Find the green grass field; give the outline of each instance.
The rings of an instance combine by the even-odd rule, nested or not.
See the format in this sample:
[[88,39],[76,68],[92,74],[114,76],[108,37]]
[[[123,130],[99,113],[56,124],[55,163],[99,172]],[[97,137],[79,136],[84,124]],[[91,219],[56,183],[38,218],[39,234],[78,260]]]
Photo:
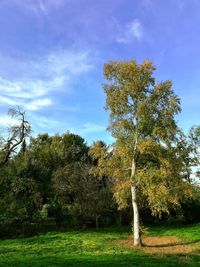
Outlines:
[[54,232],[49,233],[29,238],[6,240],[0,241],[0,266],[5,267],[29,267],[50,267],[54,266],[87,267],[94,267],[98,266],[103,267],[109,267],[113,266],[117,267],[121,266],[128,267],[134,266],[149,267],[154,266],[158,267],[177,266],[175,267],[184,266],[184,267],[193,266],[197,267],[200,266],[200,224],[181,227],[156,227],[149,229],[151,236],[176,236],[180,238],[189,245],[196,244],[197,248],[194,252],[187,254],[182,253],[178,255],[168,254],[163,255],[155,254],[147,254],[141,251],[134,250],[125,246],[116,245],[118,240],[126,239],[131,233],[126,229],[117,229],[109,228],[99,231],[92,230],[78,231]]

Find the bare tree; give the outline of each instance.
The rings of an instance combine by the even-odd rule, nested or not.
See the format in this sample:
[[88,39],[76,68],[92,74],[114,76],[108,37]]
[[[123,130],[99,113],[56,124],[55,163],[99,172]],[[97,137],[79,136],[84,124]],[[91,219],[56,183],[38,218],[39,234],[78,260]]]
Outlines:
[[12,156],[12,155],[16,153],[18,148],[22,144],[26,137],[28,137],[31,131],[31,127],[25,116],[25,111],[21,111],[21,110],[18,106],[17,108],[13,108],[9,109],[8,114],[12,118],[14,118],[18,120],[17,124],[8,128],[8,138],[0,137],[0,153],[1,151],[3,156],[0,162],[0,166],[1,166],[7,163]]

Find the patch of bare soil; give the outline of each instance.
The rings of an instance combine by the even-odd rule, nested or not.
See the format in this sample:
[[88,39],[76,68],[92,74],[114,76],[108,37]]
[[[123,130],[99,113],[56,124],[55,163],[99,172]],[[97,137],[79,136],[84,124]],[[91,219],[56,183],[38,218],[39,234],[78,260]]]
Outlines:
[[158,236],[154,237],[150,236],[144,236],[143,239],[143,246],[141,247],[134,247],[133,242],[133,238],[131,235],[130,237],[124,240],[117,241],[116,244],[122,246],[128,247],[131,248],[135,250],[136,249],[142,251],[146,253],[155,254],[186,254],[194,252],[199,246],[199,241],[196,242],[190,241],[189,242],[181,240],[180,238],[173,236]]

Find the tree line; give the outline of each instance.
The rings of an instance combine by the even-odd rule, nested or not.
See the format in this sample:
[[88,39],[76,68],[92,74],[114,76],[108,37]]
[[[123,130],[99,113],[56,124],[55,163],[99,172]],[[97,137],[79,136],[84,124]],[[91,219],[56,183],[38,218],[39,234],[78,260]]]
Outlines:
[[[19,123],[9,129],[8,133],[3,135],[0,141],[0,224],[2,229],[15,229],[18,224],[24,232],[31,227],[51,222],[59,227],[96,227],[109,225],[132,224],[134,235],[134,245],[142,245],[141,234],[141,221],[153,221],[153,216],[159,220],[174,218],[184,221],[200,220],[195,212],[200,206],[200,195],[199,188],[193,179],[194,168],[199,166],[200,126],[192,126],[188,134],[184,133],[177,124],[175,116],[181,111],[180,99],[173,90],[171,81],[157,82],[154,76],[155,66],[149,61],[145,61],[139,64],[134,60],[129,61],[110,61],[104,67],[106,107],[110,114],[110,121],[108,129],[112,132],[115,142],[109,146],[100,140],[89,146],[81,136],[68,132],[64,134],[51,136],[47,134],[39,134],[36,138],[31,137],[31,125],[26,119],[26,114],[19,109],[10,109],[10,115],[18,119]],[[197,180],[198,171],[195,174]]]

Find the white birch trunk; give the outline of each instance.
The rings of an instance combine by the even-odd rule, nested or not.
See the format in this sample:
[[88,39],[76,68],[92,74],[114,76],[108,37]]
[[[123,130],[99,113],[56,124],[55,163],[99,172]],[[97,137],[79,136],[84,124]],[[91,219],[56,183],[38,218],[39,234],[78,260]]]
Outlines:
[[141,245],[140,232],[139,215],[138,205],[137,200],[136,188],[135,179],[135,172],[136,166],[135,167],[135,162],[134,158],[132,162],[131,179],[131,192],[132,198],[133,216],[133,222],[134,240],[134,244],[135,246],[139,246]]

